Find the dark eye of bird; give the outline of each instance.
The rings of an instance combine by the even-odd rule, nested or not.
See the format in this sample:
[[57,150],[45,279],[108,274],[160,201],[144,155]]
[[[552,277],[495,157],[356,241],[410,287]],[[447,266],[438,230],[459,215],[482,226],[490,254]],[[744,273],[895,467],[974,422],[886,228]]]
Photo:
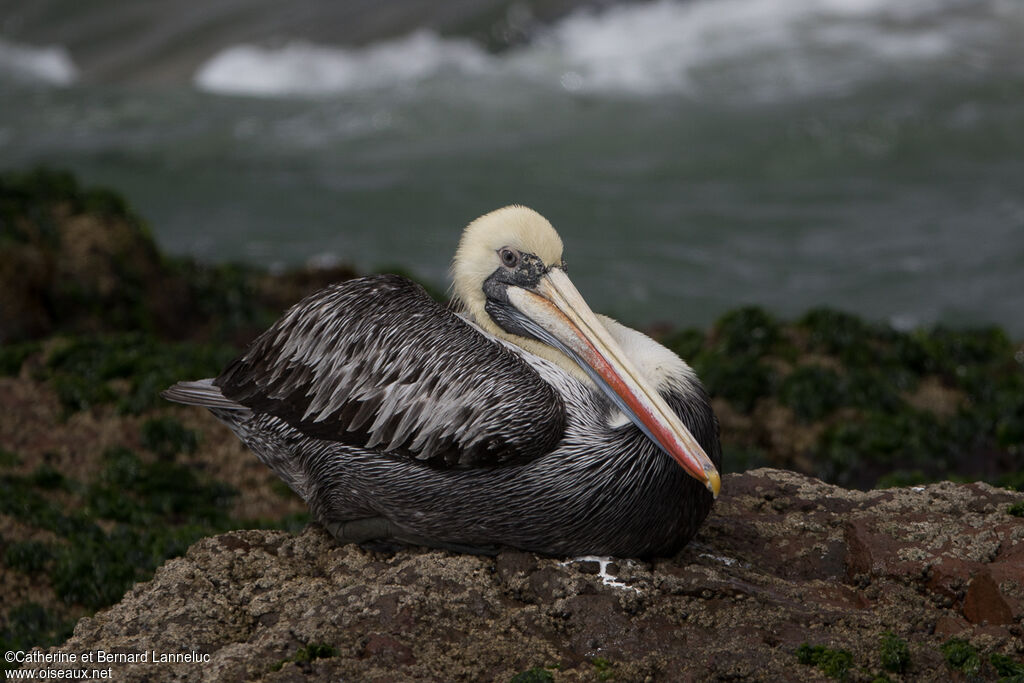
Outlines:
[[511,268],[513,268],[517,266],[519,262],[519,253],[511,248],[505,247],[499,250],[499,256],[504,266]]

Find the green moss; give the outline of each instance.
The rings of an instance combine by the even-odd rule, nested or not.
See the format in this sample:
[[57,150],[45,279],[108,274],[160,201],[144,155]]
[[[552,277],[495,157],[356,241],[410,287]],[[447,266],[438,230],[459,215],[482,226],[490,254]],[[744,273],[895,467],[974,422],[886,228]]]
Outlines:
[[[153,294],[158,291],[159,259],[157,247],[142,220],[130,211],[123,198],[108,189],[82,189],[69,173],[42,169],[26,174],[5,174],[0,180],[0,242],[12,242],[19,248],[11,250],[13,271],[25,280],[9,279],[4,286],[17,288],[30,310],[15,315],[5,337],[10,339],[46,334],[54,329],[152,329],[158,317]],[[69,217],[88,216],[87,231],[68,229]]]
[[[167,558],[182,554],[197,539],[235,527],[227,513],[236,491],[221,482],[200,480],[190,468],[164,461],[147,463],[125,448],[112,448],[105,453],[102,468],[86,487],[66,479],[60,480],[75,497],[81,496],[81,506],[71,505],[72,513],[43,494],[52,483],[50,476],[39,476],[39,471],[24,477],[0,476],[0,511],[41,529],[46,529],[69,541],[48,549],[42,545],[10,544],[4,556],[9,565],[26,570],[44,565],[50,568],[50,579],[57,596],[68,604],[78,604],[94,609],[114,603],[136,581],[144,580]],[[95,520],[114,522],[101,528]]]
[[1024,501],[1020,501],[1010,505],[1007,509],[1007,511],[1010,515],[1020,517],[1024,517]]
[[81,604],[93,610],[114,603],[136,582],[148,579],[154,570],[168,558],[180,555],[195,541],[216,531],[208,527],[192,525],[173,527],[137,528],[118,524],[111,532],[104,532],[97,527],[89,534],[79,536],[59,552],[50,578],[58,596],[67,604]]
[[713,334],[716,349],[730,356],[749,356],[755,358],[763,357],[774,351],[778,351],[783,341],[780,324],[762,308],[754,306],[747,306],[730,311],[717,320]]
[[144,447],[165,459],[172,459],[178,453],[194,453],[197,447],[198,440],[195,431],[186,428],[176,419],[168,417],[151,418],[142,424],[141,430],[142,442]]
[[116,602],[140,575],[139,570],[146,566],[138,541],[138,536],[121,527],[108,536],[97,527],[89,534],[76,538],[73,546],[63,548],[56,561],[51,576],[51,581],[58,596],[67,604],[79,604],[96,609]]
[[591,661],[599,680],[611,680],[614,676],[614,669],[611,661],[602,657],[594,657]]
[[847,368],[843,391],[844,405],[876,411],[893,412],[907,409],[907,405],[901,397],[900,392],[913,390],[917,380],[906,373],[893,369],[882,372],[876,368]]
[[197,320],[208,320],[213,324],[209,337],[214,338],[224,338],[233,334],[238,330],[250,327],[264,328],[270,326],[282,311],[262,309],[256,287],[256,283],[262,272],[251,266],[233,263],[215,265],[199,264],[189,260],[164,260],[170,276],[186,283],[192,316]]
[[753,357],[747,356],[732,358],[718,351],[705,351],[698,354],[692,361],[692,365],[712,397],[721,397],[727,400],[738,410],[744,413],[751,412],[757,400],[771,394],[776,380],[775,373],[769,366]]
[[760,448],[747,446],[739,446],[726,442],[723,446],[723,473],[730,473],[741,472],[771,465],[771,461],[767,453]]
[[531,669],[518,673],[511,678],[509,683],[553,683],[554,679],[553,674],[542,667],[538,666]]
[[848,313],[826,308],[817,308],[808,312],[797,322],[797,326],[808,334],[808,346],[812,350],[836,356],[846,364],[856,366],[867,366],[876,359],[873,349],[878,336],[874,328],[856,316]]
[[[4,337],[10,339],[47,335],[55,331],[134,330],[158,331],[176,339],[200,329],[217,339],[257,325],[267,326],[280,311],[268,311],[257,287],[266,274],[257,268],[237,265],[202,266],[185,259],[162,257],[145,223],[131,210],[122,195],[107,189],[83,189],[69,172],[42,169],[22,174],[0,174],[0,245],[8,243],[19,248],[11,251],[17,267],[13,271],[31,274],[22,296],[30,298],[31,310],[15,319]],[[0,352],[0,371],[15,372],[27,349],[16,349],[9,353]],[[67,229],[68,216],[90,216],[89,234]],[[54,263],[70,266],[73,277],[58,277]],[[81,253],[83,245],[88,255],[86,260],[65,258],[67,253]]]
[[1012,358],[1015,349],[1003,330],[994,326],[963,330],[956,330],[943,326],[937,326],[921,340],[927,355],[928,369],[954,380],[963,373],[961,369],[970,366],[995,364]]
[[201,483],[192,468],[174,463],[159,461],[151,463],[142,462],[132,451],[124,448],[112,448],[104,453],[104,467],[88,488],[85,501],[88,510],[99,517],[140,524],[148,524],[155,517],[160,517],[166,522],[182,524],[205,524],[215,528],[227,523],[227,512],[237,492],[225,484],[218,482]]
[[[988,481],[1010,487],[1024,487],[1024,476],[1016,466],[1024,440],[1024,370],[1014,358],[1006,335],[995,327],[957,332],[944,328],[903,332],[836,310],[816,308],[787,328],[761,309],[746,306],[721,317],[708,337],[692,329],[669,336],[665,343],[688,359],[713,397],[725,399],[735,411],[753,417],[752,432],[736,436],[723,432],[723,447],[741,452],[763,436],[761,418],[753,414],[758,402],[774,400],[791,409],[799,422],[807,424],[826,422],[810,455],[818,468],[810,473],[833,483],[859,487],[907,485],[955,477],[978,479],[980,464],[1013,472]],[[953,415],[912,407],[904,397],[913,394],[925,377],[962,396]],[[775,465],[785,464],[786,452],[765,458]],[[830,420],[840,408],[850,414],[840,422]],[[800,354],[826,355],[829,360],[801,359]],[[795,365],[789,374],[782,377],[776,369]]]
[[107,384],[95,382],[80,376],[73,376],[58,375],[53,378],[52,385],[61,404],[67,413],[83,411],[113,401],[117,395]]
[[747,413],[752,411],[757,400],[772,394],[777,383],[776,372],[763,359],[771,354],[788,355],[792,350],[782,335],[779,323],[761,308],[745,307],[727,313],[718,320],[708,342],[704,343],[698,333],[690,331],[669,339],[669,344],[688,360],[712,396],[724,398],[740,412]]
[[816,365],[797,366],[780,384],[778,396],[781,403],[791,408],[799,419],[805,422],[817,421],[827,416],[845,403],[846,387],[841,377],[832,369]]
[[82,189],[74,175],[68,171],[39,167],[27,172],[10,172],[0,173],[0,238],[25,240],[27,236],[18,230],[17,219],[23,217],[38,218],[41,209],[47,209],[55,204],[66,204],[73,213],[91,213],[100,216],[127,219],[134,222],[138,220],[125,201],[118,193],[104,189]]
[[1004,677],[999,683],[1003,683],[1007,678],[1011,681],[1015,680],[1024,680],[1024,663],[1014,659],[1007,655],[996,653],[992,653],[989,658],[989,662],[999,676]]
[[996,486],[1013,490],[1024,491],[1024,470],[1018,470],[1005,473],[997,477],[995,483]]
[[280,661],[272,667],[272,671],[278,671],[287,663],[292,662],[301,665],[320,659],[336,657],[340,654],[337,648],[324,644],[311,643],[306,646],[297,650],[295,654],[291,657]]
[[949,668],[963,672],[967,677],[977,677],[981,671],[981,660],[976,649],[965,640],[954,638],[947,641],[940,647]]
[[794,410],[798,418],[805,422],[813,422],[823,419],[840,407],[857,407],[879,412],[896,412],[907,407],[899,392],[909,390],[916,384],[916,380],[907,373],[892,372],[884,374],[876,369],[846,368],[843,373],[817,365],[804,365],[797,368],[780,383],[778,395],[780,402]]
[[845,679],[853,662],[852,654],[845,650],[833,650],[820,645],[812,646],[804,642],[796,651],[798,660],[801,664],[817,666],[822,673],[828,677],[836,679]]
[[[37,646],[45,648],[64,641],[72,634],[75,620],[65,620],[53,615],[35,602],[27,602],[12,606],[6,615],[6,626],[0,629],[0,650],[7,652],[20,650],[25,651]],[[19,668],[17,663],[4,662],[2,666],[9,670]]]
[[123,196],[107,188],[89,188],[81,193],[80,203],[82,212],[102,216],[125,218],[135,218]]
[[35,342],[23,342],[17,343],[0,345],[0,376],[14,376],[18,375],[25,360],[32,355],[38,352],[41,347],[39,343]]
[[883,668],[888,671],[896,673],[900,673],[905,672],[910,663],[910,655],[909,648],[906,642],[890,631],[886,631],[881,635],[880,642],[880,657]]
[[847,675],[850,667],[853,661],[852,654],[844,650],[838,651],[828,651],[821,657],[817,663],[819,669],[828,677],[838,679],[844,679]]
[[62,535],[73,533],[81,528],[82,522],[79,517],[65,515],[63,508],[39,493],[29,478],[6,475],[0,477],[0,513],[7,514],[31,525]]
[[[58,239],[58,230],[49,209],[52,204],[60,202],[75,203],[79,194],[78,184],[73,175],[68,172],[40,168],[26,173],[12,172],[0,173],[0,243],[7,241],[18,243],[27,243],[39,238],[54,245]],[[25,228],[24,219],[31,221],[36,227],[38,236]]]
[[48,543],[36,541],[18,541],[9,544],[4,553],[4,563],[9,567],[27,574],[36,574],[44,570],[52,561],[55,555],[53,547]]
[[872,412],[832,425],[824,431],[819,439],[817,458],[819,468],[816,475],[829,481],[843,485],[871,486],[874,482],[869,469],[887,471],[897,466],[907,470],[920,469],[927,478],[934,472],[951,470],[950,464],[957,454],[956,442],[950,438],[948,428],[931,413],[908,410],[893,414]]
[[47,463],[42,463],[29,476],[29,480],[31,484],[39,488],[47,490],[66,489],[68,484],[63,474]]
[[236,353],[228,346],[169,343],[138,333],[71,338],[53,351],[46,360],[43,377],[52,383],[66,411],[70,413],[115,401],[118,412],[137,414],[156,405],[161,391],[180,379],[217,375]]
[[59,551],[51,575],[51,581],[58,596],[67,604],[81,604],[93,610],[114,603],[136,582],[148,579],[154,570],[168,558],[180,555],[195,541],[222,529],[192,524],[179,526],[154,524],[150,527],[134,527],[118,523],[109,533],[94,525],[87,533],[81,533]]
[[16,453],[0,448],[0,467],[15,467],[21,464],[22,460]]
[[[57,522],[49,524],[60,535],[73,537],[73,542],[57,549],[51,578],[55,591],[66,603],[98,608],[115,602],[134,582],[145,579],[167,558],[182,554],[190,544],[203,537],[233,527],[227,513],[235,491],[221,482],[202,482],[190,468],[162,461],[145,463],[128,449],[114,448],[104,453],[104,466],[84,490],[84,510],[70,518],[43,507],[44,516],[57,516]],[[108,532],[88,520],[103,519],[118,522]],[[37,508],[46,504],[33,499],[31,505]]]
[[685,360],[693,359],[705,347],[705,335],[703,331],[691,328],[674,333],[664,340],[664,344],[678,355]]

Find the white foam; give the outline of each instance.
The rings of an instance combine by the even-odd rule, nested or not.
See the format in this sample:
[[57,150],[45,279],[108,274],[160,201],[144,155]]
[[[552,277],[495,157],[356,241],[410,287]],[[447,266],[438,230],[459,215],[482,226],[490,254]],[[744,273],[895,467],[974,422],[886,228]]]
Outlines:
[[840,89],[877,75],[893,65],[905,66],[907,61],[936,59],[949,53],[952,47],[946,26],[935,26],[926,19],[933,13],[941,13],[949,3],[938,0],[907,0],[897,4],[876,0],[661,0],[650,3],[616,6],[600,13],[579,11],[554,26],[517,59],[528,61],[540,57],[547,63],[560,63],[565,72],[573,75],[574,90],[647,94],[682,92],[699,95],[729,93],[762,99]]
[[0,40],[0,78],[7,77],[19,80],[39,82],[61,86],[73,84],[78,79],[78,72],[67,50],[60,46],[36,47]]
[[194,78],[198,88],[219,93],[259,95],[320,95],[414,83],[445,72],[479,72],[488,59],[486,53],[471,41],[460,39],[443,39],[433,32],[422,30],[396,40],[387,41],[359,49],[343,49],[296,42],[277,48],[240,45],[225,49],[201,67]]
[[210,91],[261,95],[330,94],[373,88],[391,88],[436,78],[481,79],[477,84],[500,91],[509,80],[527,81],[558,90],[646,96],[663,93],[682,93],[700,97],[769,100],[802,95],[842,93],[865,82],[929,65],[942,69],[959,55],[999,54],[993,45],[1018,45],[1024,42],[1024,3],[994,0],[767,0],[656,0],[652,2],[612,6],[602,11],[579,10],[539,33],[531,43],[496,56],[465,39],[445,39],[427,30],[355,50],[294,43],[276,49],[244,45],[227,48],[205,64],[196,75],[197,86]]

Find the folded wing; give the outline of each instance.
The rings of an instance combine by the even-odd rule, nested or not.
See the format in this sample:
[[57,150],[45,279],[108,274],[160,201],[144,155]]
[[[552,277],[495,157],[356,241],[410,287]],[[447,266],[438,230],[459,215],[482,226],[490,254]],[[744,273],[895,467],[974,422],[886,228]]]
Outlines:
[[560,395],[520,357],[429,297],[419,285],[399,276],[387,275],[352,280],[323,289],[300,302],[260,337],[213,382],[225,399],[259,412],[272,414],[308,436],[412,458],[434,467],[484,467],[523,463],[555,449],[564,431],[564,407]]

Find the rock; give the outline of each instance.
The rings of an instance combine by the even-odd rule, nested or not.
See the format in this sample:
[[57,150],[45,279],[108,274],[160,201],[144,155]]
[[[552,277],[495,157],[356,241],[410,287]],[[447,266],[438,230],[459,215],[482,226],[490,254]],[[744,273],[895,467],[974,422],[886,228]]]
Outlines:
[[145,329],[181,317],[182,310],[162,310],[152,302],[162,301],[168,284],[162,257],[143,222],[131,212],[120,196],[106,190],[82,189],[70,173],[40,169],[26,174],[7,173],[0,175],[0,235],[5,241],[5,257],[0,260],[0,307],[4,311],[0,328],[0,343],[42,336],[61,326],[81,331],[98,331],[107,327]]
[[621,559],[614,564],[623,587],[608,585],[587,565],[510,550],[493,558],[411,548],[387,556],[352,545],[339,546],[316,524],[295,536],[279,531],[238,531],[199,541],[183,557],[167,562],[150,582],[136,585],[116,606],[79,622],[71,639],[51,652],[195,653],[208,662],[110,664],[116,679],[125,681],[226,680],[508,680],[518,673],[545,666],[554,680],[823,679],[824,671],[797,662],[796,649],[805,642],[851,653],[853,681],[881,674],[880,636],[888,630],[909,644],[910,663],[901,680],[940,680],[952,676],[939,648],[952,635],[970,641],[982,652],[1022,657],[1021,624],[1024,617],[1024,521],[1005,510],[1024,495],[983,485],[944,484],[865,492],[845,490],[799,474],[763,469],[726,477],[719,501],[697,539],[675,557],[647,563]]
[[[1010,605],[1007,598],[1002,595],[999,588],[994,582],[988,567],[983,567],[977,571],[972,579],[963,603],[963,614],[971,623],[1010,624],[1014,623],[1014,610]],[[1024,578],[1024,573],[1019,573],[1017,578]],[[1020,613],[1019,604],[1016,613]]]
[[324,268],[312,266],[271,274],[256,268],[234,265],[207,266],[161,254],[144,221],[133,212],[121,196],[107,189],[82,187],[71,173],[43,168],[24,173],[0,172],[0,243],[4,244],[0,267],[0,344],[39,339],[55,334],[85,334],[118,331],[143,331],[172,339],[230,339],[243,346],[283,310],[315,290],[357,275],[351,267],[339,264]]

